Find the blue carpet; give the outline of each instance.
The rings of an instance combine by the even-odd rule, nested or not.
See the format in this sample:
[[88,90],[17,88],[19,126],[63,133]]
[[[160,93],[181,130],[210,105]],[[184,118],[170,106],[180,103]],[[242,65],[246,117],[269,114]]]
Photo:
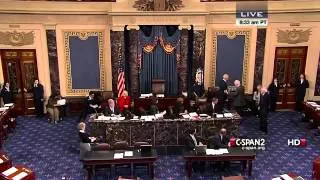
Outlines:
[[[10,135],[4,146],[4,150],[12,158],[15,165],[20,164],[26,165],[35,171],[37,179],[42,180],[52,180],[56,179],[77,180],[83,179],[84,173],[79,159],[78,136],[76,127],[77,123],[77,118],[66,118],[60,123],[56,125],[50,124],[44,119],[37,119],[33,117],[17,117],[18,125],[14,133]],[[307,180],[312,178],[312,162],[315,157],[320,155],[320,151],[319,138],[312,137],[310,133],[306,131],[303,124],[299,123],[301,116],[295,112],[279,112],[270,114],[269,123],[269,134],[266,135],[258,130],[258,120],[253,117],[244,119],[240,128],[241,135],[250,138],[266,138],[266,150],[259,152],[253,164],[253,174],[249,179],[246,174],[246,179],[263,180],[268,180],[277,175],[289,172],[297,173]],[[186,173],[184,167],[183,157],[179,156],[160,156],[155,165],[155,173],[156,179],[167,180],[180,180],[185,178]],[[220,179],[220,174],[211,170],[207,170],[204,174],[194,174],[192,179],[199,179],[203,180]],[[303,138],[307,138],[308,144],[306,148],[288,147],[287,140],[293,138]],[[240,167],[237,165],[232,165],[230,174],[235,175],[239,174]],[[97,179],[107,179],[104,172],[97,172]],[[136,173],[143,179],[149,179],[143,171]],[[109,179],[115,179],[114,177]]]

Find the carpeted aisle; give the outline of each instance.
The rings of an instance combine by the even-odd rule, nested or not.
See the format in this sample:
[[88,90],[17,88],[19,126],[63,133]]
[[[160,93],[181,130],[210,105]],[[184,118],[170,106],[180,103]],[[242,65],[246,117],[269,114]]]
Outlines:
[[[18,125],[14,133],[10,135],[9,139],[5,141],[4,150],[13,160],[14,164],[23,164],[33,169],[36,173],[37,179],[44,180],[64,179],[69,180],[79,180],[83,179],[83,172],[81,164],[79,160],[77,125],[77,118],[68,118],[56,125],[50,124],[44,119],[37,119],[33,117],[20,117],[17,119]],[[318,139],[314,140],[308,132],[298,123],[301,117],[298,113],[292,112],[278,112],[270,114],[269,123],[269,132],[268,136],[258,130],[258,121],[255,117],[246,118],[241,125],[240,130],[242,136],[250,138],[265,138],[267,142],[265,151],[259,152],[256,159],[253,163],[253,176],[246,179],[263,180],[268,180],[276,175],[289,172],[297,173],[307,180],[312,178],[312,162],[315,157],[320,155],[320,147]],[[185,173],[183,157],[179,156],[160,156],[155,166],[155,175],[157,179],[166,180],[180,180],[184,179]],[[300,138],[303,137],[307,138],[308,144],[306,148],[292,147],[288,147],[287,140],[293,138]],[[220,173],[208,170],[203,174],[194,174],[193,179],[200,179],[205,180],[220,179]],[[240,168],[236,165],[232,165],[230,174],[235,175],[239,173]],[[103,173],[97,171],[98,179],[107,179]],[[141,179],[148,179],[144,174]]]

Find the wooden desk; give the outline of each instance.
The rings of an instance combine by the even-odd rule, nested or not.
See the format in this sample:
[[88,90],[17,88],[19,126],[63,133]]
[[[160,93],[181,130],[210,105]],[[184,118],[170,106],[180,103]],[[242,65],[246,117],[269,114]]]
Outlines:
[[311,125],[312,128],[318,128],[316,127],[320,126],[320,111],[317,111],[316,108],[305,102],[303,104],[303,110],[305,114],[305,118],[309,120],[312,119],[313,121]]
[[89,134],[96,137],[103,136],[108,144],[112,144],[118,141],[127,141],[131,147],[135,142],[142,142],[140,141],[148,142],[154,146],[170,146],[183,145],[185,135],[185,131],[190,128],[196,128],[199,136],[201,136],[205,140],[219,131],[223,127],[227,129],[230,133],[234,134],[238,133],[239,129],[239,125],[241,117],[235,113],[232,118],[205,118],[200,120],[178,119],[169,119],[148,121],[138,120],[114,120],[116,121],[108,120],[109,121],[90,119],[89,122],[89,127],[88,125]]
[[121,159],[114,159],[114,153],[117,152],[123,152],[125,151],[120,151],[116,150],[118,151],[90,151],[86,153],[85,154],[81,160],[81,161],[88,172],[88,179],[90,180],[92,175],[92,171],[95,167],[96,166],[101,165],[105,165],[126,164],[130,164],[131,166],[131,177],[133,174],[133,164],[148,164],[149,172],[152,179],[154,178],[154,163],[157,159],[157,155],[155,150],[153,150],[151,155],[149,156],[141,156],[141,154],[139,150],[134,150],[133,152],[133,156],[129,157],[125,157]]
[[193,162],[206,161],[240,161],[244,162],[242,167],[243,171],[246,167],[247,164],[248,166],[248,175],[251,176],[252,170],[252,160],[255,160],[256,154],[256,152],[252,150],[243,150],[240,148],[230,148],[228,149],[229,153],[220,155],[197,155],[193,152],[185,152],[184,157],[185,161],[186,161],[188,177],[189,179],[192,175],[192,164]]
[[[150,98],[138,98],[134,99],[134,113],[138,115],[139,109],[141,106],[144,110],[149,111],[149,109],[152,104],[152,99]],[[171,97],[166,97],[162,98],[157,98],[158,100],[158,105],[157,105],[160,112],[161,112],[168,109],[166,108],[169,106],[175,106],[176,104],[177,98]],[[186,109],[189,109],[189,100],[186,98],[184,98],[184,105]]]
[[0,152],[0,162],[3,162],[1,163],[0,164],[0,173],[1,173],[6,170],[12,167],[12,162],[8,156],[3,152]]
[[35,173],[33,171],[26,167],[21,165],[16,165],[18,166],[13,166],[17,169],[19,169],[14,173],[10,174],[9,176],[5,176],[5,175],[1,173],[0,175],[0,179],[5,180],[12,180],[12,178],[13,178],[17,175],[23,172],[27,173],[28,175],[21,180],[35,180]]

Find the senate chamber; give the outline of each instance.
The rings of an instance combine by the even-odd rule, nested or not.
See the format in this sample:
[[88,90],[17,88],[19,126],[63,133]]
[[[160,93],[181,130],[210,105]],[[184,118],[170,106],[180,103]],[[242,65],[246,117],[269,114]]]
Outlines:
[[320,180],[320,35],[320,0],[314,0],[18,0],[0,0],[0,180],[209,180]]

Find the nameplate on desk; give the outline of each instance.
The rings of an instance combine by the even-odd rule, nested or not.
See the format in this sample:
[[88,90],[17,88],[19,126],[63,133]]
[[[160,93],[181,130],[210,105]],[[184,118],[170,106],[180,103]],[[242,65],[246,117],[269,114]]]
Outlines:
[[13,103],[7,103],[9,104],[4,104],[4,107],[10,107],[14,105]]
[[29,175],[27,174],[29,173],[23,172],[20,173],[12,178],[12,180],[20,180]]
[[16,172],[17,170],[18,172],[18,169],[14,167],[12,167],[3,172],[1,173],[7,177]]
[[122,159],[124,154],[122,153],[115,153],[114,155],[114,159]]

